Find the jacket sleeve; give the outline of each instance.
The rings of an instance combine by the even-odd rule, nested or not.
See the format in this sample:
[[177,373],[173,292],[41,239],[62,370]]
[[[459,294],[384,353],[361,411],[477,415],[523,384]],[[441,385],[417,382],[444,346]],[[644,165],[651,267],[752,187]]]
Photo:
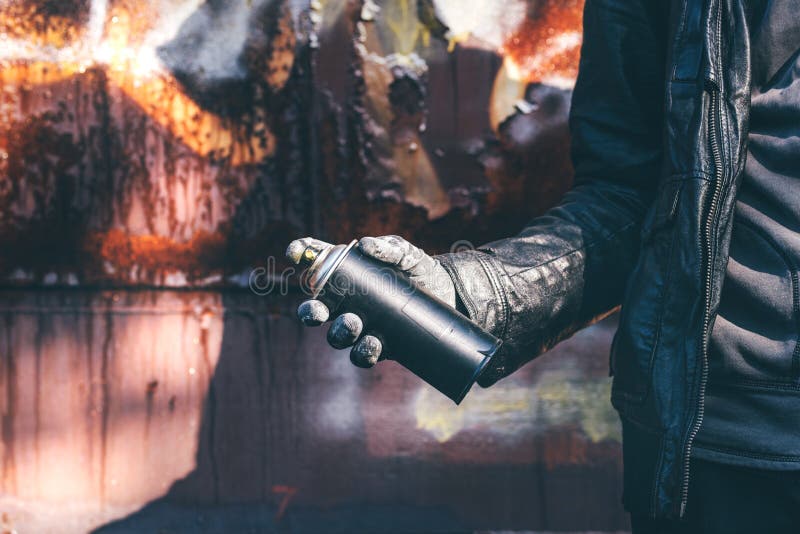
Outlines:
[[575,171],[575,185],[555,207],[535,219],[516,236],[489,243],[476,250],[447,254],[438,257],[453,279],[460,299],[471,318],[504,341],[503,346],[479,379],[479,384],[486,387],[620,305],[627,278],[638,256],[640,229],[644,216],[653,201],[659,173],[662,145],[666,13],[659,6],[669,2],[638,0],[586,0],[584,12],[584,30],[579,71],[570,110],[571,154]]

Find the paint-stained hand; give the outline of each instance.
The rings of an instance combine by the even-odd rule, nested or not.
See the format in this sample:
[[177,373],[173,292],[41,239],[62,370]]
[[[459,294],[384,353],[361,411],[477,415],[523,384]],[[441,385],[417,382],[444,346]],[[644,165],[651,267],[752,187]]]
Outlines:
[[[430,256],[401,237],[400,236],[365,237],[360,240],[357,246],[366,255],[394,267],[408,275],[411,280],[455,308],[456,298],[455,287],[449,275],[436,258]],[[342,349],[352,345],[350,356],[352,363],[360,367],[367,368],[374,366],[382,357],[382,343],[378,332],[364,332],[364,324],[361,317],[353,313],[343,313],[332,321],[327,337],[329,344],[336,349]],[[316,326],[328,321],[330,314],[328,308],[319,300],[308,300],[300,304],[297,311],[299,319],[307,326]]]

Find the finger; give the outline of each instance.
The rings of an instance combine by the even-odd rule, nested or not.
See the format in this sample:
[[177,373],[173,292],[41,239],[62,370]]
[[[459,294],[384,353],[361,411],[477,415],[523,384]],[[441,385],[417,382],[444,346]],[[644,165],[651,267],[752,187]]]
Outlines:
[[404,271],[408,271],[414,268],[424,258],[428,257],[422,250],[413,245],[402,237],[394,235],[374,237],[368,237],[362,238],[359,242],[359,248],[365,254],[385,263],[395,266]]
[[359,241],[358,246],[361,251],[366,255],[385,263],[392,265],[397,265],[400,261],[405,253],[405,249],[392,242],[387,241],[384,237],[364,237]]
[[351,362],[355,365],[362,368],[369,368],[374,366],[380,358],[382,347],[382,343],[377,337],[370,335],[366,335],[355,344],[351,350],[350,355]]
[[297,312],[297,316],[305,326],[317,326],[328,320],[330,314],[327,306],[318,300],[308,300],[301,303],[298,307]]
[[337,349],[342,349],[353,344],[360,335],[363,329],[363,323],[360,317],[353,313],[348,312],[341,315],[335,319],[332,323],[327,336],[328,343],[333,347]]
[[297,239],[291,242],[287,248],[286,253],[286,257],[295,264],[299,264],[302,261],[304,252],[310,247],[319,250],[321,250],[329,246],[329,244],[319,240],[310,237],[306,237],[301,239]]

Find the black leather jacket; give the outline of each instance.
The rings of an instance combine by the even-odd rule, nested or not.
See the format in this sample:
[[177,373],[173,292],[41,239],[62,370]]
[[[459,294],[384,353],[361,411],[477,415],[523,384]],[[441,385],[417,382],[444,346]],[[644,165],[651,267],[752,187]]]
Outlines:
[[691,444],[702,420],[709,334],[715,317],[728,254],[733,207],[746,153],[750,91],[750,53],[746,11],[739,0],[586,0],[580,74],[573,95],[570,123],[576,184],[559,205],[532,221],[518,236],[490,243],[477,250],[441,256],[471,317],[505,341],[503,350],[478,382],[489,385],[622,303],[620,326],[610,352],[613,377],[612,401],[623,421],[624,503],[628,511],[655,516],[679,516],[687,499]]

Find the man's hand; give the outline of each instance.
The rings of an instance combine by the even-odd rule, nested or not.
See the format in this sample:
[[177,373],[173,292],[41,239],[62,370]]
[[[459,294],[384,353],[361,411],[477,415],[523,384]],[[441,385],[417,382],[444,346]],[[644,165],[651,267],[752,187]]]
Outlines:
[[[357,245],[362,253],[406,273],[415,284],[425,289],[451,306],[455,308],[456,298],[455,287],[448,273],[437,260],[399,236],[363,237]],[[328,343],[338,350],[353,345],[350,354],[352,363],[363,368],[371,367],[381,359],[382,344],[379,338],[372,334],[363,332],[364,324],[360,316],[348,312],[340,315],[334,319],[329,329],[327,337]],[[317,326],[329,320],[330,313],[325,304],[318,300],[311,299],[301,303],[297,311],[298,316],[305,326]],[[299,240],[290,244],[290,249],[297,243],[307,240]]]

